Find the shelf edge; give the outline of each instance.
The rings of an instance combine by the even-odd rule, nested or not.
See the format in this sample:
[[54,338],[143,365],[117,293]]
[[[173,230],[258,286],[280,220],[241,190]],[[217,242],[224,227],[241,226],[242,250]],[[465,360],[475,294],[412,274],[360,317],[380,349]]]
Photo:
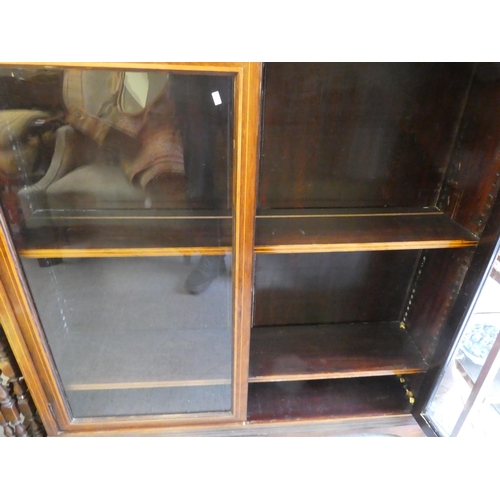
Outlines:
[[407,250],[457,248],[473,247],[477,246],[478,241],[472,240],[438,240],[434,241],[419,241],[397,242],[385,242],[353,243],[323,244],[283,245],[258,245],[254,248],[255,253],[264,254],[283,254],[306,253],[324,253],[345,252],[368,251]]

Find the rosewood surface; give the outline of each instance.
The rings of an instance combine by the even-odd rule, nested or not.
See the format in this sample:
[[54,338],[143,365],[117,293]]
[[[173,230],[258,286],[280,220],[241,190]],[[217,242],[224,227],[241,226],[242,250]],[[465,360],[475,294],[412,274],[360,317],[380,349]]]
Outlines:
[[482,232],[500,187],[500,145],[497,132],[500,128],[500,118],[496,104],[500,99],[500,66],[495,62],[478,64],[471,84],[459,131],[440,199],[439,206],[461,225],[479,236]]
[[97,256],[112,254],[113,250],[124,255],[136,255],[142,253],[149,255],[164,255],[189,252],[210,253],[222,253],[231,249],[233,220],[229,218],[213,218],[148,219],[120,218],[75,219],[65,227],[51,226],[38,228],[26,230],[23,238],[19,245],[19,251],[22,256],[41,258],[86,256],[90,254]]
[[419,255],[419,251],[402,251],[357,252],[305,254],[271,255],[257,254],[255,262],[254,309],[253,326],[342,323],[380,321],[396,321],[400,319],[401,312]]
[[429,206],[436,203],[466,97],[472,70],[472,64],[360,63],[267,63],[265,67],[262,131],[262,151],[259,181],[259,208]]
[[438,213],[418,214],[372,214],[335,215],[282,217],[273,216],[257,218],[255,252],[262,253],[288,253],[336,251],[360,251],[365,250],[442,248],[451,247],[475,246],[477,242],[475,237],[446,216]]
[[405,390],[397,377],[375,377],[332,380],[320,380],[276,383],[262,383],[250,384],[249,389],[248,418],[249,422],[270,421],[276,421],[334,419],[339,418],[402,415],[409,413],[411,409]]
[[405,330],[401,329],[398,322],[364,323],[306,326],[271,327],[253,328],[251,335],[250,366],[250,382],[298,380],[372,376],[412,373],[423,371],[428,368]]

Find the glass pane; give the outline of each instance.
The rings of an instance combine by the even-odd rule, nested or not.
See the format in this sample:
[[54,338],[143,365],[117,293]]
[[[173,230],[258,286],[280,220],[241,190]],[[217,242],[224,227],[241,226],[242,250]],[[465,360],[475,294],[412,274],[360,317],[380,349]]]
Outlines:
[[182,257],[65,259],[59,265],[42,268],[35,259],[23,259],[23,266],[45,331],[74,415],[78,417],[120,414],[168,413],[231,409],[231,286],[229,257],[215,256],[221,267],[209,289],[196,295],[185,292],[186,280],[199,261],[198,255],[188,265]]
[[50,348],[74,417],[91,417],[121,415],[172,414],[232,411],[232,295],[231,269],[232,221],[231,188],[233,92],[233,76],[156,71],[13,69],[2,68],[0,75],[0,145],[6,153],[0,157],[1,201]]
[[500,329],[500,276],[495,267],[485,283],[455,351],[427,411],[428,415],[441,434],[449,436],[500,437],[500,357],[497,340]]

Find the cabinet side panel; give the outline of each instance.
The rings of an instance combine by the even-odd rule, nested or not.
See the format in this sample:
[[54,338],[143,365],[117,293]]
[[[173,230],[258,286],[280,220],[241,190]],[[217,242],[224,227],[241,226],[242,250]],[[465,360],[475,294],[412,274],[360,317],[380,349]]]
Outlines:
[[430,362],[440,338],[448,314],[455,301],[475,249],[463,249],[447,249],[428,251],[423,252],[402,319],[410,335],[426,361]]
[[425,206],[435,204],[455,137],[472,69],[470,64],[363,63],[337,64],[316,63],[268,63],[266,67],[261,166],[260,173],[259,208]]
[[477,248],[472,258],[459,293],[450,311],[442,328],[442,332],[437,340],[432,359],[430,361],[430,368],[426,374],[420,388],[420,395],[417,395],[417,403],[414,409],[414,414],[418,415],[423,411],[429,396],[435,389],[438,382],[443,373],[442,369],[450,358],[454,350],[456,341],[461,332],[461,328],[465,325],[477,299],[478,295],[497,255],[500,235],[500,197],[497,197]]
[[254,326],[381,321],[391,321],[398,320],[406,293],[418,256],[419,251],[357,252],[314,254],[274,255],[256,255],[256,262],[254,308]]
[[439,200],[439,207],[460,224],[478,236],[482,233],[499,189],[500,179],[500,117],[498,105],[500,101],[500,64],[478,64],[472,83],[460,127],[456,144],[451,157],[450,164]]

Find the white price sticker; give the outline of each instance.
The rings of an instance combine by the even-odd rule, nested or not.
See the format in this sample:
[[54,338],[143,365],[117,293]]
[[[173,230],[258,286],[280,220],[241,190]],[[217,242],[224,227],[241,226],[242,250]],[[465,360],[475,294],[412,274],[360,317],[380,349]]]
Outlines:
[[223,103],[222,102],[220,95],[218,91],[216,91],[212,93],[212,97],[215,105],[217,106]]

